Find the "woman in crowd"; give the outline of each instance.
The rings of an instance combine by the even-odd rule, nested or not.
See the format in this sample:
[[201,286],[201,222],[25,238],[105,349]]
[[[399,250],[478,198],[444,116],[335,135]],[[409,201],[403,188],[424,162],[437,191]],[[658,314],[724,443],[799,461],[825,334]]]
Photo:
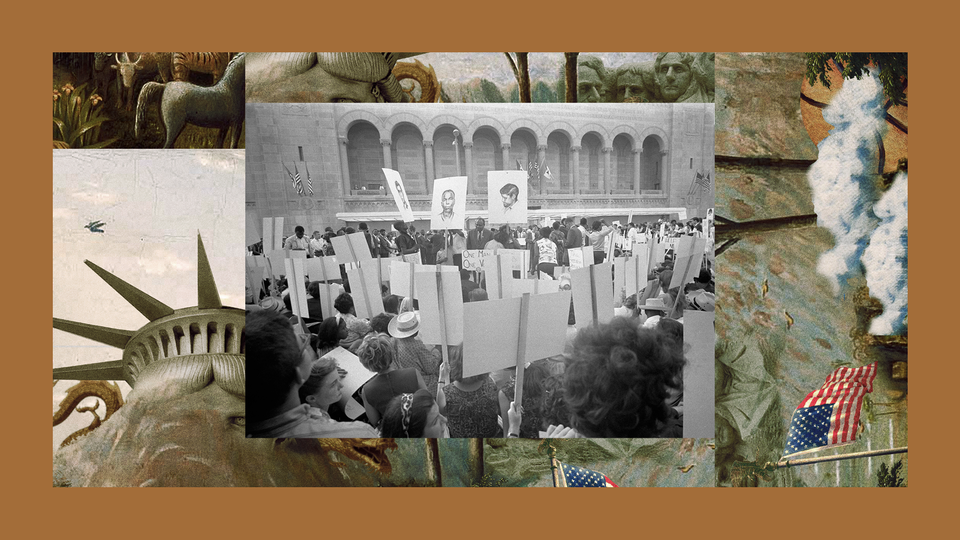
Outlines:
[[533,245],[533,255],[530,260],[535,261],[535,267],[532,271],[536,276],[538,272],[543,272],[553,278],[554,270],[558,263],[556,243],[549,239],[552,229],[545,227],[540,230],[540,237]]
[[418,313],[411,311],[405,311],[390,321],[389,327],[389,334],[396,339],[396,363],[399,368],[412,368],[418,372],[432,396],[436,397],[437,385],[439,378],[440,360],[416,337],[419,331],[420,322]]
[[588,235],[589,241],[589,245],[593,246],[594,250],[594,260],[595,264],[601,264],[604,259],[606,247],[605,237],[613,232],[613,228],[606,226],[605,221],[593,221],[592,230]]
[[452,383],[443,387],[445,406],[444,410],[447,418],[451,438],[491,438],[500,436],[500,429],[497,421],[498,409],[498,393],[496,385],[487,373],[463,378],[462,345],[449,348]]
[[596,438],[625,437],[682,437],[682,423],[678,413],[666,404],[671,391],[679,387],[678,374],[682,372],[684,359],[672,339],[657,331],[640,328],[627,319],[616,317],[608,324],[581,329],[574,343],[573,353],[565,361],[564,401],[574,428],[585,437]]
[[368,321],[357,317],[354,304],[352,297],[349,293],[343,293],[338,296],[334,302],[334,307],[339,314],[338,318],[345,322],[347,332],[347,336],[340,341],[340,345],[348,350],[355,351],[361,340],[372,331]]
[[300,402],[310,406],[308,414],[322,426],[327,425],[330,429],[330,437],[341,437],[344,429],[356,430],[360,433],[366,433],[365,437],[378,437],[376,431],[363,422],[336,422],[328,412],[328,408],[341,400],[342,392],[341,375],[335,360],[331,358],[321,358],[314,363],[309,378],[299,389]]
[[537,360],[524,369],[523,393],[521,400],[523,416],[523,422],[518,426],[510,425],[507,412],[515,394],[516,381],[514,377],[499,393],[498,399],[502,416],[504,420],[503,431],[504,437],[512,431],[519,432],[520,438],[539,438],[539,431],[546,428],[542,424],[541,405],[542,401],[543,385],[550,375],[544,360]]
[[364,385],[361,393],[369,424],[377,426],[390,400],[402,393],[413,393],[426,387],[419,373],[414,368],[397,369],[395,363],[395,344],[389,336],[382,334],[369,334],[363,340],[357,350],[358,359],[365,368],[378,374]]
[[318,357],[322,357],[338,347],[342,339],[346,338],[347,334],[346,324],[344,320],[338,320],[334,317],[328,317],[321,322],[317,331],[317,353]]
[[437,402],[424,388],[415,392],[402,393],[392,398],[386,407],[381,428],[381,437],[394,438],[446,438],[450,437],[446,418],[441,413]]

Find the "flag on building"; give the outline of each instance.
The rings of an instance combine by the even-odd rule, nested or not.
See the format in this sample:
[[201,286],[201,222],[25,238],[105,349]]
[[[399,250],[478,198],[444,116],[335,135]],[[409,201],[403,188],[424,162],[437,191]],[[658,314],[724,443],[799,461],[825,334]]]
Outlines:
[[516,159],[517,167],[517,169],[522,171],[526,170],[519,159]]
[[710,182],[709,173],[706,177],[698,171],[695,178],[695,183],[699,185],[705,191],[710,190]]
[[558,468],[557,485],[554,487],[619,487],[603,474],[576,466],[566,464],[557,460],[556,463]]
[[545,178],[549,180],[553,180],[553,176],[551,172],[550,171],[549,166],[545,166],[542,175]]
[[304,192],[299,171],[295,162],[295,166],[294,185],[297,190],[298,194],[302,196]]
[[874,379],[876,375],[876,361],[872,364],[856,368],[839,368],[827,378],[825,384],[807,395],[794,412],[790,425],[784,450],[784,457],[796,454],[845,445],[854,442],[858,437],[861,410],[864,394],[872,392]]
[[314,192],[312,184],[312,180],[308,169],[306,163],[305,164],[305,171],[307,176],[306,181],[306,186],[307,194],[313,196]]

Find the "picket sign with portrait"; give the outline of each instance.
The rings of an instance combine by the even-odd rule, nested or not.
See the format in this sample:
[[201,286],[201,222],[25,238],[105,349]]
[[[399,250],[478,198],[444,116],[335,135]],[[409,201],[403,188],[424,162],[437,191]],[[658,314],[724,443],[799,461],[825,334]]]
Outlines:
[[398,171],[386,168],[382,168],[388,186],[397,206],[402,220],[407,223],[412,223],[415,219],[412,207],[408,198],[407,193],[400,174]]
[[455,177],[440,178],[435,180],[431,208],[431,229],[438,230],[463,230],[465,226],[467,186],[467,176],[457,176]]
[[490,224],[527,224],[527,203],[528,199],[527,190],[527,172],[519,170],[487,171],[488,191],[488,215]]

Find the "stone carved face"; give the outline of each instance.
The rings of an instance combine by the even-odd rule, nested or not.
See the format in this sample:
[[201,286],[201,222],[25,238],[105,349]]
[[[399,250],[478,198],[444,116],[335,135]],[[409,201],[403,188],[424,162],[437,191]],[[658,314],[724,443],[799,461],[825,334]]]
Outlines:
[[580,65],[578,69],[578,83],[577,88],[578,102],[583,103],[593,103],[602,102],[603,88],[603,82],[597,71],[585,66]]
[[661,92],[664,99],[669,102],[675,101],[685,93],[692,80],[692,72],[689,65],[683,62],[679,53],[667,53],[660,62],[657,74],[657,78],[661,88]]
[[617,102],[626,102],[635,101],[639,99],[648,99],[641,74],[630,72],[621,74],[617,81]]

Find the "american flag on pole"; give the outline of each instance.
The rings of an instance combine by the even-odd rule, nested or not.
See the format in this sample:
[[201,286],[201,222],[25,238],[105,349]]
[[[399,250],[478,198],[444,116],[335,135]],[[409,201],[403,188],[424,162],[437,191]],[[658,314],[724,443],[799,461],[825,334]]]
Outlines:
[[700,185],[703,191],[709,191],[711,182],[710,179],[708,172],[706,178],[698,171],[696,174],[695,182]]
[[556,461],[558,468],[558,478],[556,487],[619,487],[603,474],[590,470]]
[[858,434],[861,409],[863,398],[866,393],[872,392],[874,379],[876,375],[876,362],[857,368],[839,368],[827,378],[825,384],[807,395],[795,411],[791,421],[784,451],[784,457],[791,455],[844,445],[854,442]]
[[[283,166],[291,180],[293,186],[295,190],[297,190],[298,194],[303,195],[303,188],[300,179],[299,170],[295,175],[288,170],[284,164]],[[295,166],[296,169],[296,163]]]
[[305,164],[305,171],[307,176],[306,180],[306,184],[308,195],[313,195],[314,191],[312,185],[312,180],[308,169],[306,163]]

